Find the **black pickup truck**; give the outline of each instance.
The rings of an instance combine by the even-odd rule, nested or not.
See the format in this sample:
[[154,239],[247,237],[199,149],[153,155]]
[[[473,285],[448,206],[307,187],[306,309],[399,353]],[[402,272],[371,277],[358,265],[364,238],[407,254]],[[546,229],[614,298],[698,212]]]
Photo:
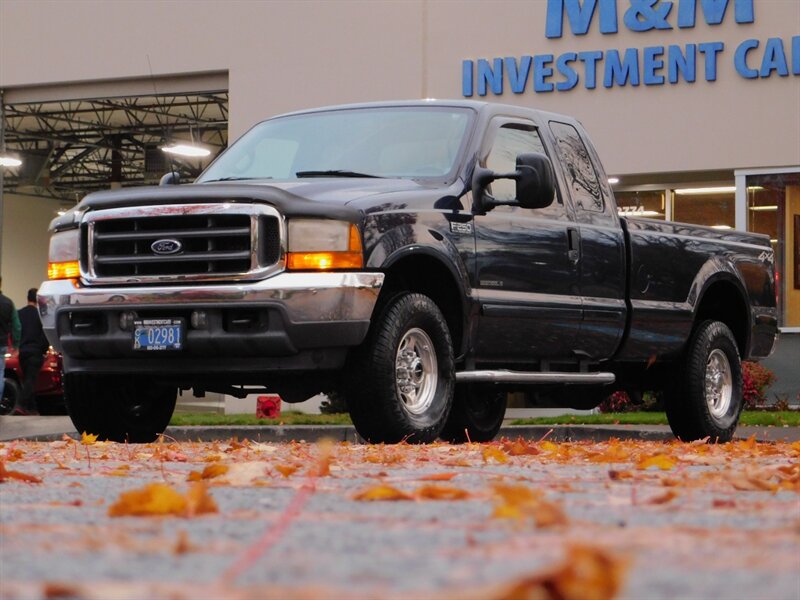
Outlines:
[[269,390],[294,403],[326,390],[342,393],[358,432],[370,442],[492,440],[502,423],[508,391],[528,391],[541,402],[583,408],[596,406],[615,389],[662,391],[671,428],[680,439],[730,440],[742,410],[742,360],[769,356],[778,333],[773,252],[766,236],[619,215],[600,160],[581,125],[570,117],[517,107],[466,101],[413,101],[332,107],[277,116],[255,126],[212,163],[192,185],[178,185],[171,173],[158,186],[93,193],[51,224],[49,280],[40,287],[39,306],[48,339],[64,356],[66,402],[76,428],[112,440],[149,441],[166,428],[180,391],[218,392],[240,396]]

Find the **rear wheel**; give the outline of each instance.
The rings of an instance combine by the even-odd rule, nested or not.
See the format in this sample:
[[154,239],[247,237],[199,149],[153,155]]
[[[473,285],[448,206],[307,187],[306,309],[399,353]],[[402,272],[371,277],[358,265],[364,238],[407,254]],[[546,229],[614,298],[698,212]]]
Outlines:
[[153,441],[166,429],[175,407],[177,394],[176,388],[155,384],[148,378],[140,376],[94,376],[83,374],[67,374],[64,381],[65,402],[72,421],[78,431],[98,435],[99,439],[119,442],[144,443]]
[[454,383],[454,362],[451,338],[444,317],[435,303],[425,295],[414,293],[405,293],[393,297],[378,312],[365,342],[353,352],[346,374],[346,392],[348,409],[357,431],[367,441],[375,443],[396,443],[404,440],[413,443],[429,443],[437,438],[448,416],[452,402]]
[[717,321],[705,321],[697,327],[691,338],[677,383],[667,391],[665,409],[673,433],[685,442],[708,437],[711,442],[726,442],[731,440],[736,429],[743,405],[742,370],[736,342],[730,330],[724,323]]
[[440,435],[442,439],[452,443],[477,442],[484,442],[491,441],[498,433],[502,424],[507,404],[507,393],[493,385],[467,384],[461,384],[456,386],[455,396],[449,417]]

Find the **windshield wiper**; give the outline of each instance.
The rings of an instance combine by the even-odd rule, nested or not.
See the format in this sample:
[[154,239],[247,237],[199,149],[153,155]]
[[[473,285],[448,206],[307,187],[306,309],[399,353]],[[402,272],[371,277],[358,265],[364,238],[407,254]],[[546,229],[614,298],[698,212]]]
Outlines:
[[201,182],[204,183],[217,182],[226,181],[239,181],[261,179],[272,179],[272,177],[246,177],[229,176],[216,179],[212,179]]
[[295,174],[297,178],[318,177],[342,177],[375,178],[381,178],[380,176],[348,170],[308,170],[304,171],[299,171]]

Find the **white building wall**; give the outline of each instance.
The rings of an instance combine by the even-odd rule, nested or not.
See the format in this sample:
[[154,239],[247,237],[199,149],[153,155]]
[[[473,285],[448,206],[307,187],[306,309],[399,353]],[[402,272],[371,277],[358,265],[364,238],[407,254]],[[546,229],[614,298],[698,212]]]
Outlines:
[[[704,81],[701,61],[696,82],[671,85],[585,89],[582,84],[569,91],[539,94],[506,92],[486,98],[576,115],[588,127],[610,173],[627,174],[800,165],[800,77],[792,73],[800,58],[792,56],[791,38],[800,35],[800,3],[795,0],[754,0],[754,23],[736,24],[732,0],[721,25],[707,26],[699,10],[694,29],[674,29],[680,0],[675,0],[666,21],[673,29],[637,33],[626,30],[623,19],[631,0],[616,0],[620,32],[602,36],[595,20],[586,36],[575,36],[566,25],[563,38],[546,39],[544,28],[548,3],[543,0],[448,1],[444,0],[347,0],[189,2],[115,0],[55,1],[3,0],[0,4],[0,86],[6,90],[7,100],[35,97],[35,86],[46,83],[139,78],[143,93],[152,93],[151,76],[228,71],[230,90],[230,132],[232,140],[258,120],[277,113],[319,105],[361,101],[427,97],[461,98],[461,60],[629,48],[722,41],[726,49],[718,56],[717,81]],[[751,66],[759,68],[767,38],[783,39],[791,74],[751,80],[743,78],[733,67],[734,50],[745,39],[758,39],[761,46],[750,53]]]

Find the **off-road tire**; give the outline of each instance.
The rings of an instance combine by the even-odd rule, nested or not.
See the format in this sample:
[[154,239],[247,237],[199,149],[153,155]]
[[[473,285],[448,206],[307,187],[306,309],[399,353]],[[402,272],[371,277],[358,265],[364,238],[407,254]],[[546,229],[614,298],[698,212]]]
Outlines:
[[674,385],[666,390],[665,408],[669,423],[674,434],[684,442],[706,438],[713,443],[730,441],[736,429],[743,406],[742,369],[736,342],[729,328],[723,322],[707,320],[699,324],[692,335]]
[[[344,388],[349,412],[358,434],[370,443],[430,443],[438,437],[450,412],[454,390],[454,363],[452,343],[448,327],[440,309],[429,297],[418,293],[403,293],[393,296],[378,308],[366,339],[350,356],[345,375]],[[409,392],[419,378],[419,394]]]
[[145,443],[154,441],[166,428],[174,411],[177,395],[176,388],[155,384],[148,378],[140,376],[97,376],[82,374],[67,374],[64,378],[64,394],[68,413],[78,432],[98,435],[98,439],[118,442]]
[[453,443],[478,442],[487,442],[493,440],[501,428],[507,405],[507,393],[493,384],[483,385],[471,383],[457,385],[450,415],[440,435],[441,439]]

